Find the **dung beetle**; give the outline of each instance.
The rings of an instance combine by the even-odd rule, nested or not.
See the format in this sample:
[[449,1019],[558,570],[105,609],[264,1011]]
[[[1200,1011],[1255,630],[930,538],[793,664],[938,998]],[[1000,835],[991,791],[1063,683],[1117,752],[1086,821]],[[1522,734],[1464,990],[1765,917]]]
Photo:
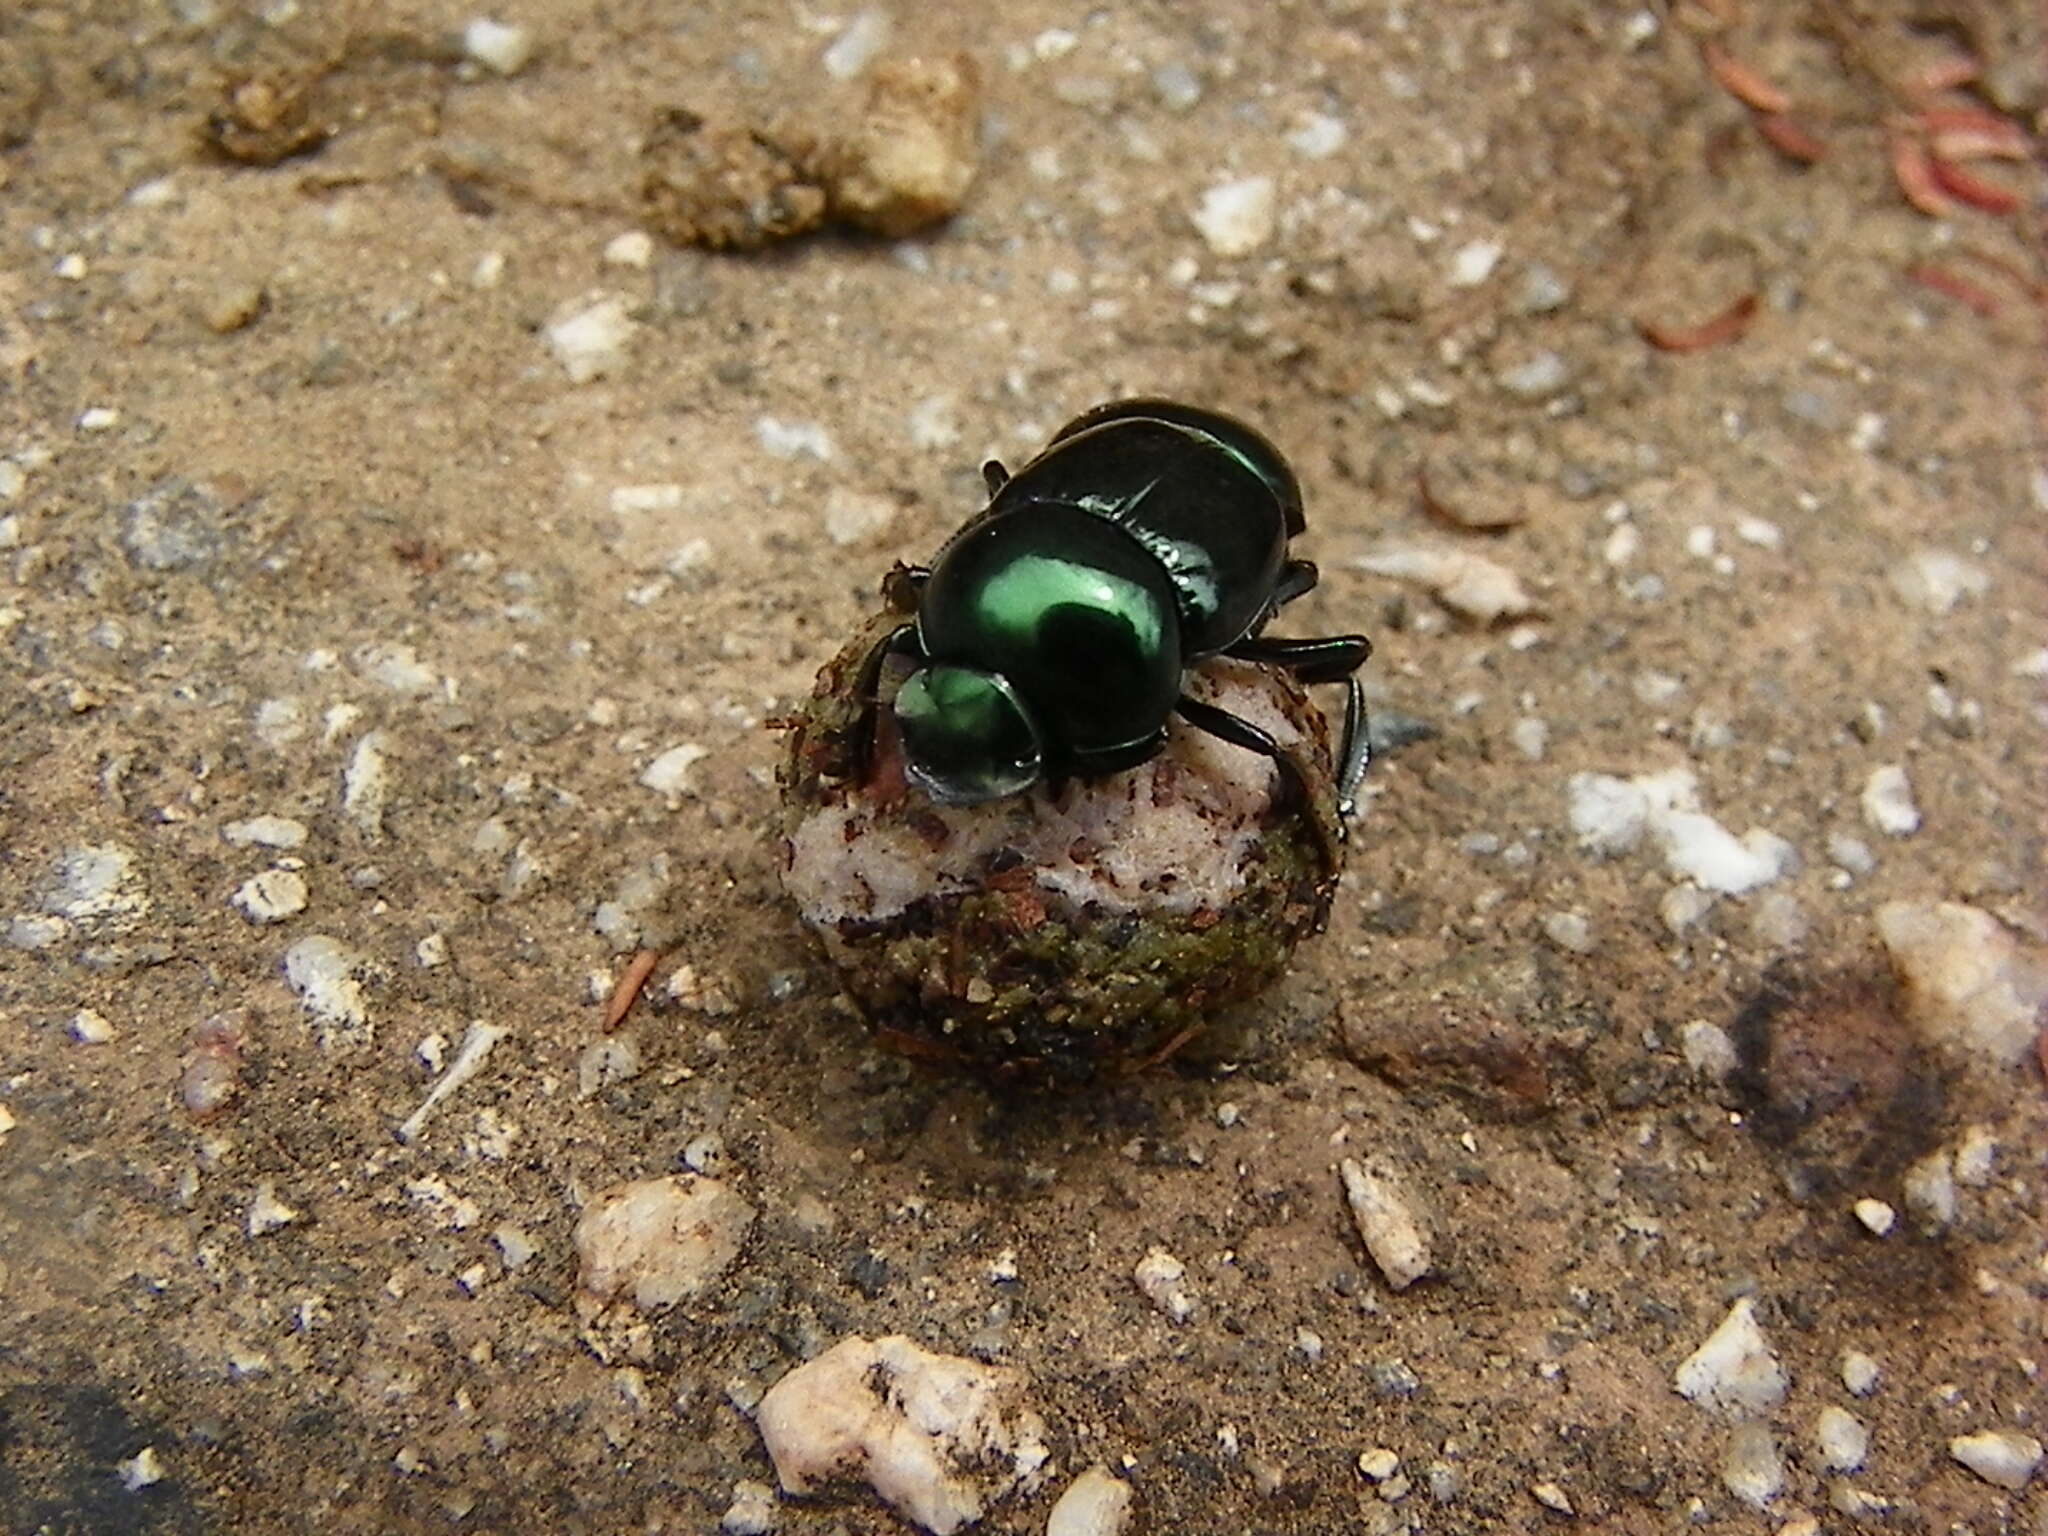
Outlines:
[[891,704],[909,780],[939,803],[970,806],[1020,792],[1040,781],[1100,777],[1139,765],[1162,750],[1171,716],[1276,762],[1300,800],[1308,782],[1289,751],[1258,725],[1183,692],[1183,671],[1204,658],[1219,655],[1281,667],[1306,684],[1345,683],[1347,702],[1337,773],[1340,825],[1369,759],[1362,693],[1356,674],[1372,649],[1362,634],[1274,640],[1261,634],[1276,612],[1317,585],[1316,565],[1288,555],[1289,540],[1306,529],[1299,484],[1278,449],[1256,429],[1215,411],[1162,399],[1139,398],[1102,405],[1073,420],[1013,476],[994,460],[983,467],[990,502],[948,541],[929,566],[898,566],[883,591],[914,617],[878,642],[860,670],[859,762],[869,759],[880,670],[892,654],[916,664]]

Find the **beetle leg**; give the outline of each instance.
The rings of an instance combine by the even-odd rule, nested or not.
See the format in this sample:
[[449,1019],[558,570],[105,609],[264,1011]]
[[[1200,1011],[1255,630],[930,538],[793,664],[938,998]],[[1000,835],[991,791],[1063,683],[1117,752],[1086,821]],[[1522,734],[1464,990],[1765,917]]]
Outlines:
[[1322,817],[1316,814],[1305,771],[1297,758],[1261,727],[1226,710],[1183,694],[1175,703],[1174,711],[1190,724],[1224,741],[1267,757],[1281,770],[1289,798],[1311,818],[1317,829],[1325,860],[1333,871],[1341,866],[1341,843],[1346,835],[1342,819],[1337,819],[1333,835]]
[[1371,653],[1370,641],[1360,634],[1301,639],[1246,638],[1223,652],[1233,658],[1281,666],[1305,684],[1344,682],[1347,687],[1345,719],[1338,755],[1337,778],[1340,816],[1349,817],[1355,809],[1356,791],[1371,758],[1365,701],[1355,673]]
[[1010,473],[1000,461],[992,459],[982,465],[982,473],[988,494],[992,498],[999,494],[1011,479]]
[[853,698],[859,702],[859,712],[848,733],[851,742],[850,775],[864,780],[868,776],[874,744],[876,715],[880,704],[878,685],[882,669],[890,655],[916,645],[916,625],[912,622],[898,626],[876,642],[863,659],[854,681]]

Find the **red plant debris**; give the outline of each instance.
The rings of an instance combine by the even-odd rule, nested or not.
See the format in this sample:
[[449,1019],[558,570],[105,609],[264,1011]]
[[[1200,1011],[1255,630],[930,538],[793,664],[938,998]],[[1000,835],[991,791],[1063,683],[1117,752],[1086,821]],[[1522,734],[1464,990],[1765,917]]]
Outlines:
[[1638,319],[1638,330],[1647,342],[1661,351],[1684,354],[1712,348],[1739,338],[1748,330],[1760,308],[1760,297],[1754,291],[1744,294],[1711,318],[1691,326],[1671,325]]

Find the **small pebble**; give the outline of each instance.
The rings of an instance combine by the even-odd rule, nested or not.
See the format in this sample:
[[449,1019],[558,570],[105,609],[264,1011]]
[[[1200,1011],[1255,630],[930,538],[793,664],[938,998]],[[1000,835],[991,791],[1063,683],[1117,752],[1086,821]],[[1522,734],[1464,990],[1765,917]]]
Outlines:
[[1573,1505],[1566,1491],[1558,1483],[1546,1481],[1534,1484],[1529,1491],[1539,1504],[1559,1514],[1570,1515],[1574,1513]]
[[81,432],[98,433],[110,430],[120,422],[120,412],[110,407],[91,407],[82,412],[77,419],[77,427]]
[[1690,1069],[1699,1075],[1715,1081],[1724,1081],[1736,1070],[1737,1056],[1733,1042],[1726,1032],[1709,1020],[1695,1019],[1684,1024],[1680,1031],[1681,1050]]
[[875,8],[861,10],[844,28],[825,51],[821,61],[827,74],[837,81],[850,81],[861,75],[888,46],[892,31],[892,19],[886,11]]
[[1821,1409],[1816,1421],[1815,1437],[1826,1467],[1834,1473],[1852,1473],[1862,1468],[1868,1451],[1869,1434],[1867,1428],[1856,1416],[1841,1408],[1831,1405]]
[[1584,954],[1591,952],[1595,943],[1590,923],[1583,914],[1575,912],[1559,912],[1545,915],[1542,921],[1543,930],[1547,938],[1559,948],[1571,953]]
[[1906,605],[1936,616],[1945,615],[1966,598],[1980,598],[1989,591],[1990,574],[1973,562],[1946,550],[1922,547],[1890,571],[1890,581],[1895,592]]
[[1941,1149],[1922,1158],[1907,1169],[1902,1181],[1904,1204],[1924,1229],[1939,1231],[1952,1224],[1958,1212],[1957,1188],[1952,1160],[1947,1150]]
[[1399,1456],[1393,1450],[1382,1447],[1367,1450],[1359,1455],[1358,1464],[1360,1472],[1375,1482],[1383,1482],[1395,1475],[1400,1465]]
[[645,270],[651,265],[654,253],[654,239],[644,230],[630,230],[613,237],[604,248],[601,259],[605,265],[636,270]]
[[1450,285],[1457,288],[1472,288],[1484,283],[1492,274],[1504,251],[1504,246],[1498,241],[1482,240],[1468,243],[1455,252],[1452,258],[1448,278]]
[[1738,1298],[1714,1333],[1676,1369],[1674,1383],[1678,1393],[1703,1406],[1731,1413],[1763,1414],[1783,1399],[1787,1389],[1786,1376],[1755,1318],[1752,1298]]
[[298,1220],[301,1213],[279,1199],[271,1182],[263,1181],[258,1184],[247,1212],[245,1228],[251,1237],[268,1235]]
[[1277,197],[1275,184],[1270,177],[1258,176],[1212,185],[1191,217],[1197,231],[1215,255],[1228,259],[1244,257],[1262,248],[1271,238],[1275,230]]
[[1185,1287],[1186,1270],[1183,1263],[1164,1249],[1154,1247],[1134,1268],[1133,1278],[1140,1292],[1175,1324],[1185,1324],[1196,1314],[1197,1306]]
[[1957,1144],[1953,1159],[1954,1176],[1957,1183],[1972,1188],[1982,1187],[1990,1182],[1996,1161],[1997,1144],[1988,1125],[1976,1124],[1966,1128]]
[[615,294],[597,293],[573,300],[558,308],[543,329],[544,340],[573,383],[587,383],[617,373],[625,365],[627,350],[641,328],[631,316],[627,299]]
[[1914,799],[1909,781],[1903,767],[1898,765],[1884,765],[1873,770],[1867,778],[1860,800],[1863,817],[1872,828],[1893,837],[1906,837],[1921,827],[1921,815]]
[[580,1259],[579,1288],[583,1305],[596,1308],[616,1298],[628,1299],[643,1311],[662,1310],[703,1292],[736,1261],[755,1220],[755,1208],[723,1182],[691,1175],[676,1175],[614,1186],[593,1198],[576,1225],[573,1238]]
[[1539,263],[1533,263],[1524,269],[1511,302],[1515,311],[1523,315],[1553,314],[1571,301],[1572,289],[1552,268]]
[[753,1480],[742,1480],[735,1483],[730,1504],[721,1519],[719,1529],[726,1536],[767,1536],[776,1529],[778,1510],[775,1490],[769,1485]]
[[1550,733],[1547,721],[1532,717],[1521,717],[1514,722],[1510,729],[1511,742],[1524,758],[1532,762],[1542,761],[1546,755]]
[[124,1489],[131,1493],[138,1492],[161,1481],[168,1473],[154,1445],[142,1447],[133,1457],[115,1463],[115,1471]]
[[534,48],[533,39],[528,29],[479,16],[467,22],[462,35],[463,50],[468,57],[501,76],[509,77],[518,74],[532,59]]
[[1840,1372],[1844,1387],[1855,1397],[1869,1397],[1875,1390],[1881,1375],[1881,1367],[1873,1357],[1859,1350],[1850,1349],[1843,1352],[1840,1361]]
[[1848,834],[1838,832],[1829,834],[1826,845],[1830,861],[1851,875],[1860,877],[1867,876],[1875,870],[1877,861],[1868,844],[1861,839]]
[[273,815],[262,815],[224,824],[221,829],[223,839],[233,846],[255,845],[277,849],[292,849],[304,845],[309,832],[304,824],[294,819]]
[[641,785],[673,799],[692,793],[691,772],[695,764],[707,756],[709,750],[695,743],[683,743],[668,749],[656,756],[640,774],[638,780]]
[[1355,1159],[1345,1158],[1339,1164],[1340,1177],[1352,1217],[1371,1257],[1393,1291],[1401,1291],[1431,1272],[1432,1260],[1428,1235],[1391,1172],[1381,1167],[1368,1168]]
[[233,902],[251,922],[261,924],[281,922],[306,910],[309,899],[307,882],[301,874],[293,870],[275,869],[262,872],[244,882],[234,893]]
[[1500,372],[1495,379],[1504,391],[1518,399],[1533,401],[1548,399],[1563,390],[1570,381],[1570,369],[1564,358],[1555,351],[1543,350],[1522,362]]
[[1049,1513],[1044,1536],[1120,1536],[1130,1522],[1134,1495],[1132,1487],[1099,1464],[1087,1468],[1068,1486]]
[[2017,1491],[2027,1484],[2042,1461],[2044,1450],[2041,1442],[2032,1436],[2008,1431],[1986,1431],[1952,1438],[1949,1443],[1949,1450],[1954,1459],[1986,1481],[2004,1489]]
[[104,1044],[113,1038],[115,1032],[112,1023],[101,1014],[91,1009],[82,1009],[75,1013],[70,1022],[69,1031],[74,1040],[82,1044],[93,1045]]
[[202,322],[215,333],[225,335],[245,329],[263,314],[268,306],[268,294],[260,284],[244,281],[225,281],[210,289],[201,299],[199,313]]
[[1856,1218],[1870,1233],[1881,1237],[1887,1235],[1892,1231],[1896,1221],[1896,1211],[1891,1205],[1878,1199],[1866,1197],[1855,1201],[1852,1208]]
[[1785,1467],[1769,1425],[1761,1420],[1750,1420],[1738,1424],[1732,1432],[1722,1466],[1722,1483],[1735,1497],[1758,1509],[1766,1508],[1782,1493],[1785,1479]]
[[2039,1013],[2048,1003],[2048,972],[2021,953],[2011,933],[1990,913],[1961,903],[1888,902],[1877,910],[1876,925],[1894,970],[1904,986],[1907,1018],[1931,1046],[2005,1067],[2016,1065],[2030,1052],[2039,1033]]

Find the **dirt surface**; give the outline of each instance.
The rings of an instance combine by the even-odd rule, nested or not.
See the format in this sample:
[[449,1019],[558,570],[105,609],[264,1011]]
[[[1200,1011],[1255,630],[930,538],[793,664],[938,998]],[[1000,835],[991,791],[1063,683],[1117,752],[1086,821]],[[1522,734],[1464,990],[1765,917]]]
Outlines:
[[[714,1531],[741,1480],[774,1481],[747,1409],[794,1364],[845,1336],[890,1334],[1022,1368],[1060,1470],[990,1513],[988,1530],[1041,1531],[1057,1488],[1094,1461],[1130,1480],[1139,1531],[1605,1530],[2048,1530],[2048,1490],[2001,1490],[1950,1458],[1953,1435],[2042,1431],[2044,1089],[2037,1069],[1955,1065],[1910,1043],[1872,921],[1888,899],[1966,901],[2043,940],[2041,313],[1999,261],[2031,272],[2026,214],[1916,212],[1889,172],[1884,80],[1935,45],[1980,49],[2017,123],[2041,106],[2029,7],[1790,6],[1735,27],[1725,49],[1789,90],[1830,153],[1811,168],[1781,158],[1703,65],[1688,16],[1577,4],[904,7],[889,53],[972,51],[983,87],[983,166],[958,219],[908,242],[816,235],[746,257],[632,243],[640,140],[673,109],[764,121],[841,99],[821,60],[849,19],[799,7],[523,4],[535,56],[509,78],[460,60],[457,6],[277,7],[273,26],[204,0],[27,3],[0,28],[0,1108],[0,1524],[11,1530]],[[1080,408],[1142,390],[1241,412],[1294,455],[1324,581],[1286,628],[1374,634],[1373,699],[1439,730],[1376,766],[1331,928],[1259,1007],[1247,1050],[1052,1098],[1008,1094],[879,1052],[850,1017],[776,888],[773,720],[859,621],[892,560],[924,557],[978,504],[983,457],[1022,458]],[[761,1213],[738,1260],[704,1293],[629,1327],[584,1322],[571,1229],[600,1190],[690,1166],[728,1181]],[[1568,783],[1682,766],[1728,829],[1768,828],[1798,855],[1768,886],[1700,904],[1648,848],[1601,859],[1573,838]],[[1748,1296],[1791,1385],[1767,1418],[1785,1469],[1767,1512],[1726,1486],[1732,1425],[1674,1392],[1673,1371]],[[1391,1292],[1350,1225],[1335,1164],[1367,1154],[1399,1169],[1433,1241],[1434,1274]],[[1485,627],[1357,562],[1417,542],[1482,554],[1520,575],[1531,612]],[[1900,1171],[1978,1128],[1997,1154],[1938,1232],[1906,1209]],[[627,337],[602,375],[575,383],[543,333],[598,294]],[[1191,220],[1217,183],[1271,177],[1275,218],[1243,254]],[[604,994],[643,942],[670,949],[620,1051],[596,1053]],[[781,1505],[785,1532],[894,1532],[902,1523],[859,1490]],[[1747,334],[1689,354],[1647,346],[1636,322],[1689,326],[1758,295]],[[407,1142],[395,1137],[477,1022],[506,1033]],[[1176,1324],[1132,1283],[1154,1247],[1184,1262],[1194,1315]],[[1865,783],[1904,766],[1921,825],[1897,836],[1868,824]],[[1861,1470],[1828,1470],[1813,1425],[1832,1404],[1870,1429]],[[204,154],[200,127],[256,80],[234,132],[272,166]],[[1525,520],[1497,534],[1447,527],[1415,493],[1424,464],[1440,503]],[[1703,1019],[1741,1052],[1721,1081],[1684,1056]],[[1883,1367],[1866,1397],[1843,1385],[1846,1349]],[[1850,1214],[1864,1196],[1900,1209],[1883,1238]],[[1966,275],[1976,307],[1907,273]]]

